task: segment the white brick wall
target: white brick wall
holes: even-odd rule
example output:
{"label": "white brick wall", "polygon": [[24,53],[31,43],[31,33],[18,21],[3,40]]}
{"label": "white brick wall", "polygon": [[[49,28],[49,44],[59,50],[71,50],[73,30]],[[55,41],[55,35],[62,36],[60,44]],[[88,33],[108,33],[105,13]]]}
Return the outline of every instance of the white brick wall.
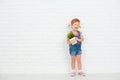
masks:
{"label": "white brick wall", "polygon": [[53,1],[47,0],[44,1],[40,0],[3,0],[1,1],[0,2],[0,73],[64,73],[69,72],[70,66],[70,57],[68,51],[68,46],[66,43],[66,35],[69,30],[70,30],[67,26],[72,18],[76,17],[81,19],[81,21],[82,31],[85,38],[82,49],[83,49],[83,57],[82,59],[85,72],[92,73],[99,73],[116,72],[120,72],[120,53],[119,55],[120,49],[120,36],[119,38],[120,30],[120,12],[119,8],[120,8],[119,4],[120,2],[117,0],[112,1],[112,0],[108,2],[104,0],[100,1],[88,1],[84,0],[84,1],[71,0],[71,1],[66,0],[62,0],[58,1],[52,0]]}

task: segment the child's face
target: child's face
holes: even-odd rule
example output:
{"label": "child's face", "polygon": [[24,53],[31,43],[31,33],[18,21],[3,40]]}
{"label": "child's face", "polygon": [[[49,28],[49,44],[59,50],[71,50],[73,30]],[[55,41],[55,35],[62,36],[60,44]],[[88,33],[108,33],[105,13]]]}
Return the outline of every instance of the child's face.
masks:
{"label": "child's face", "polygon": [[80,27],[80,22],[75,22],[75,24],[74,22],[72,26],[71,24],[71,28],[74,30],[78,30]]}

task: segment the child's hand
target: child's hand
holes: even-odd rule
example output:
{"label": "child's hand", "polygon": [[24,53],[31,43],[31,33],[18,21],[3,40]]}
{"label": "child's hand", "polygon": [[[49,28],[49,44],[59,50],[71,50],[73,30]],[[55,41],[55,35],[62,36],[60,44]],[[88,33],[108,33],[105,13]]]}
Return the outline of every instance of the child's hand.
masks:
{"label": "child's hand", "polygon": [[82,42],[83,40],[84,42],[84,38],[83,37],[79,38],[76,37],[76,41]]}
{"label": "child's hand", "polygon": [[79,38],[78,37],[74,38],[77,40],[75,41],[79,41]]}
{"label": "child's hand", "polygon": [[74,43],[76,42],[76,39],[74,39],[69,42]]}

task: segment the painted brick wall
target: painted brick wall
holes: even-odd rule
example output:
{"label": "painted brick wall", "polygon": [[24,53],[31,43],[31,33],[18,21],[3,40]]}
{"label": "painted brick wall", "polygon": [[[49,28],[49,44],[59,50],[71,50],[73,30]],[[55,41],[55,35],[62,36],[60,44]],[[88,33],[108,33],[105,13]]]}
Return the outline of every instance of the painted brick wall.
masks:
{"label": "painted brick wall", "polygon": [[58,1],[52,0],[53,1],[47,0],[3,0],[1,1],[0,2],[0,73],[68,73],[70,69],[70,58],[68,50],[68,46],[66,43],[66,37],[67,33],[71,30],[68,26],[70,22],[71,19],[75,17],[80,18],[81,22],[82,29],[80,29],[83,33],[85,40],[83,43],[82,48],[83,52],[82,59],[83,65],[85,72],[90,73],[97,73],[120,72],[120,36],[119,38],[120,32],[120,12],[119,7],[120,9],[119,1],[117,0],[111,1],[107,2],[107,0],[96,1],[92,0],[93,1],[85,0],[84,1],[78,0],[62,0]]}

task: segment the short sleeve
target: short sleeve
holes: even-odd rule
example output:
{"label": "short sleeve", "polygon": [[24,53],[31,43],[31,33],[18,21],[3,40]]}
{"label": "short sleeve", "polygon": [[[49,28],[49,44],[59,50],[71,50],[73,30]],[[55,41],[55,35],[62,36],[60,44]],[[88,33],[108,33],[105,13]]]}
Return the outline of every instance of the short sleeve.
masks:
{"label": "short sleeve", "polygon": [[80,39],[83,35],[82,32],[80,32]]}

